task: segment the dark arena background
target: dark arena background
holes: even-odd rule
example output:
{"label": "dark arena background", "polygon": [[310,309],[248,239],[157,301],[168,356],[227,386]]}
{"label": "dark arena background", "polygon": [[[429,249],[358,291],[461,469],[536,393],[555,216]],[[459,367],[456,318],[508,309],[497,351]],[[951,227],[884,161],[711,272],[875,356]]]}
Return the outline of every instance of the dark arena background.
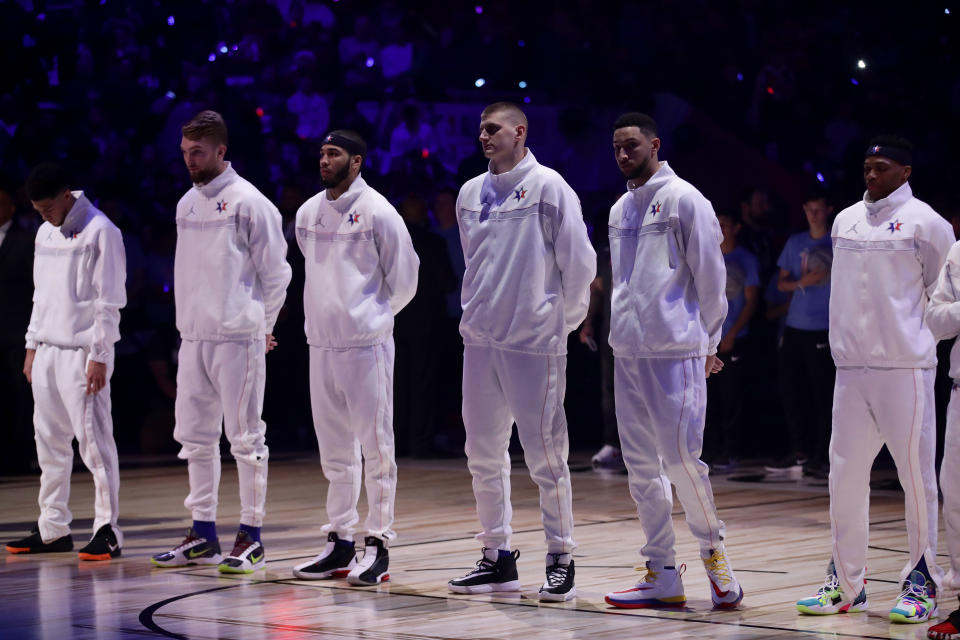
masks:
{"label": "dark arena background", "polygon": [[[922,638],[928,625],[892,625],[886,617],[907,547],[902,493],[892,461],[884,451],[873,468],[869,562],[870,613],[828,617],[799,616],[793,603],[816,589],[831,551],[827,470],[821,463],[783,473],[766,470],[791,452],[778,347],[787,297],[777,289],[778,258],[789,235],[808,229],[802,205],[816,194],[837,212],[863,198],[863,152],[873,135],[893,133],[914,143],[912,190],[960,231],[956,177],[960,132],[960,4],[941,2],[596,1],[590,2],[275,0],[198,1],[7,0],[0,7],[0,219],[34,235],[41,222],[23,188],[32,166],[53,160],[122,231],[127,263],[127,305],[122,309],[112,386],[114,434],[121,459],[120,523],[126,537],[122,556],[103,563],[78,563],[75,553],[20,555],[0,551],[0,638],[524,638],[687,637],[789,638]],[[606,325],[602,309],[592,318],[598,349],[574,330],[568,341],[566,402],[577,541],[578,598],[554,606],[537,602],[543,544],[536,486],[530,481],[516,435],[512,443],[514,526],[522,593],[462,596],[447,592],[446,581],[467,572],[480,544],[461,416],[462,343],[457,330],[463,257],[452,206],[462,184],[488,169],[477,138],[483,106],[503,99],[520,105],[529,120],[528,147],[576,190],[592,243],[603,256],[610,208],[625,190],[611,145],[614,119],[626,110],[648,112],[659,124],[660,157],[742,227],[737,242],[757,258],[760,284],[737,384],[709,388],[711,406],[736,401],[735,424],[708,407],[704,449],[732,560],[746,594],[741,610],[711,612],[708,585],[679,503],[673,507],[679,557],[686,557],[688,607],[677,610],[614,610],[602,596],[635,580],[644,537],[621,462],[593,459],[604,446]],[[280,346],[268,355],[264,415],[271,460],[264,538],[268,568],[251,576],[223,576],[210,567],[157,570],[148,561],[187,529],[187,472],[173,437],[179,335],[174,322],[175,207],[191,183],[180,152],[181,126],[204,108],[221,112],[229,128],[228,161],[280,209],[294,277],[274,333]],[[396,318],[395,429],[399,476],[390,580],[371,590],[336,582],[298,581],[289,570],[323,549],[325,479],[321,472],[311,413],[303,305],[304,261],[294,236],[294,214],[318,190],[320,143],[330,129],[355,129],[369,144],[362,177],[392,202],[410,229],[425,235],[417,296]],[[32,253],[0,246],[0,422],[5,454],[0,470],[0,533],[12,540],[35,526],[39,480],[31,390],[22,373],[33,286]],[[93,533],[93,482],[76,455],[71,499],[74,538],[83,542]],[[224,533],[237,521],[236,470],[224,439],[220,517]],[[937,409],[938,453],[943,449],[951,340],[938,348]],[[954,606],[954,591],[940,594],[941,621]],[[950,567],[942,523],[939,558]]]}

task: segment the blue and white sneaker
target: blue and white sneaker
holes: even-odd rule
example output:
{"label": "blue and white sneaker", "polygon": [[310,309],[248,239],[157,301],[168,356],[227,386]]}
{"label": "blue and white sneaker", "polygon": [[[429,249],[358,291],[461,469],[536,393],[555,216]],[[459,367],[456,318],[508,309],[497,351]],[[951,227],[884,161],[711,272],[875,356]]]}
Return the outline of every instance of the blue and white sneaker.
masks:
{"label": "blue and white sneaker", "polygon": [[686,604],[686,600],[681,577],[686,569],[685,564],[678,567],[671,566],[659,567],[653,566],[649,560],[646,564],[646,574],[643,579],[634,586],[625,590],[608,593],[605,597],[605,603],[620,608],[649,608],[682,607]]}
{"label": "blue and white sneaker", "polygon": [[845,598],[837,577],[833,560],[829,564],[825,582],[812,597],[799,600],[795,605],[800,613],[812,615],[831,615],[841,613],[853,613],[867,610],[867,599],[864,587],[852,601]]}
{"label": "blue and white sneaker", "polygon": [[903,590],[890,612],[889,616],[890,622],[907,623],[921,623],[938,616],[935,585],[922,571],[913,570],[903,584]]}
{"label": "blue and white sneaker", "polygon": [[245,531],[240,530],[237,535],[234,547],[230,555],[223,558],[218,565],[219,573],[238,574],[249,574],[265,566],[265,557],[264,546],[260,541],[256,541]]}
{"label": "blue and white sneaker", "polygon": [[185,539],[176,547],[168,551],[154,555],[151,559],[151,563],[156,566],[165,568],[176,567],[182,567],[192,565],[218,565],[222,560],[220,544],[218,540],[210,541],[206,538],[201,536],[191,527],[188,531]]}

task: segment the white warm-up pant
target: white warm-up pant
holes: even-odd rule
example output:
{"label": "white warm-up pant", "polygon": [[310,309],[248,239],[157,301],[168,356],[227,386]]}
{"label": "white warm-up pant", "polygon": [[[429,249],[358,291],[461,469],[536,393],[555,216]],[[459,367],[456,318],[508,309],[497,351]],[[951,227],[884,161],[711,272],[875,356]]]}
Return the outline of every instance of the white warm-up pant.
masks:
{"label": "white warm-up pant", "polygon": [[113,435],[110,390],[110,377],[113,371],[113,362],[107,362],[107,383],[95,396],[86,394],[86,373],[88,365],[88,350],[81,348],[63,348],[42,344],[37,348],[31,372],[34,401],[34,421],[38,460],[41,470],[38,527],[43,541],[49,541],[69,534],[72,515],[68,506],[73,459],[72,439],[76,437],[81,458],[93,476],[95,493],[94,533],[105,524],[111,524],[122,544],[117,524],[118,515],[119,475],[117,450]]}
{"label": "white warm-up pant", "polygon": [[548,553],[569,553],[574,549],[571,481],[567,464],[568,438],[563,402],[566,382],[566,357],[530,354],[480,346],[466,346],[464,350],[463,393],[463,416],[466,434],[466,450],[482,532],[477,536],[486,548],[510,550],[512,508],[510,501],[510,481],[511,463],[508,450],[512,426],[515,421],[530,475],[539,488],[541,513]]}
{"label": "white warm-up pant", "polygon": [[725,533],[725,525],[717,515],[707,465],[700,460],[706,411],[705,358],[641,358],[615,357],[615,391],[616,413],[623,457],[627,468],[630,492],[637,505],[639,518],[646,535],[646,543],[640,551],[655,566],[675,566],[675,537],[671,517],[673,501],[670,483],[675,486],[691,531],[699,543],[702,555],[708,555],[710,550],[721,548]]}
{"label": "white warm-up pant", "polygon": [[838,368],[834,393],[829,484],[831,502],[830,509],[835,567],[842,590],[853,597],[863,588],[866,567],[868,542],[870,473],[874,459],[884,443],[894,460],[904,493],[909,557],[898,578],[901,583],[923,557],[939,589],[942,571],[936,565],[938,498],[934,463],[935,451],[935,415],[934,392],[935,369],[884,369]]}
{"label": "white warm-up pant", "polygon": [[322,530],[335,532],[341,539],[352,540],[359,520],[357,506],[361,485],[361,473],[364,462],[368,512],[365,526],[367,535],[388,541],[397,537],[392,528],[397,477],[397,469],[394,456],[393,398],[394,343],[392,337],[377,345],[334,350],[310,347],[310,382],[312,410],[323,472],[329,483],[326,504],[328,522]]}
{"label": "white warm-up pant", "polygon": [[188,461],[190,492],[184,503],[195,521],[216,521],[221,468],[219,443],[222,429],[231,445],[230,451],[237,463],[241,507],[240,524],[258,527],[262,526],[265,510],[268,452],[265,442],[266,424],[261,418],[265,380],[265,340],[261,338],[247,341],[201,341],[183,340],[179,352],[174,439],[183,446],[177,456]]}
{"label": "white warm-up pant", "polygon": [[960,386],[955,382],[953,386],[947,412],[947,420],[943,460],[940,473],[940,487],[943,494],[943,516],[947,538],[953,582],[960,581]]}

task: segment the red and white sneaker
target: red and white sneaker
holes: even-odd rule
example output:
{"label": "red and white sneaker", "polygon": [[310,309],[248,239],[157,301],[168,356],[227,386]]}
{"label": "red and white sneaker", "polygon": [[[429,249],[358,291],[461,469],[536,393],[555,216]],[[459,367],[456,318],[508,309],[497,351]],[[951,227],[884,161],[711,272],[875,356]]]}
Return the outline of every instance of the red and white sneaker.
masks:
{"label": "red and white sneaker", "polygon": [[950,613],[947,620],[929,627],[927,631],[927,638],[934,640],[956,640],[960,639],[960,608]]}
{"label": "red and white sneaker", "polygon": [[643,579],[634,586],[625,590],[608,593],[605,597],[606,603],[619,608],[648,608],[681,607],[685,605],[686,601],[681,577],[687,567],[682,564],[679,568],[672,566],[657,566],[648,561],[646,565],[646,574]]}
{"label": "red and white sneaker", "polygon": [[716,609],[729,609],[736,608],[743,599],[743,591],[726,557],[724,548],[722,546],[710,551],[710,556],[702,558],[705,569],[711,585],[711,598]]}

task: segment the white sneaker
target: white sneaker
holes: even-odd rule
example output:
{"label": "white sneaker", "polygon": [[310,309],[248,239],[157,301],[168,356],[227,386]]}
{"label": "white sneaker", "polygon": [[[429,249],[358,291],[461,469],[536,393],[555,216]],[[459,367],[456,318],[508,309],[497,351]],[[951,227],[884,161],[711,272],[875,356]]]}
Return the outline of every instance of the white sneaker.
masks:
{"label": "white sneaker", "polygon": [[219,573],[238,574],[248,574],[265,567],[265,555],[263,543],[253,540],[246,531],[241,530],[237,536],[234,547],[230,555],[224,557],[218,565]]}
{"label": "white sneaker", "polygon": [[310,561],[298,565],[293,568],[294,576],[301,579],[316,580],[347,576],[357,563],[354,550],[354,544],[352,540],[341,540],[336,532],[329,532],[327,542],[323,551]]}
{"label": "white sneaker", "polygon": [[372,586],[389,580],[389,556],[383,540],[373,536],[366,536],[365,541],[365,550],[363,558],[353,567],[347,575],[347,580],[350,584],[358,586]]}
{"label": "white sneaker", "polygon": [[646,576],[633,587],[625,590],[608,593],[605,597],[606,603],[619,608],[644,608],[683,607],[686,602],[681,576],[685,572],[686,566],[675,567],[653,566],[649,560],[646,564]]}
{"label": "white sneaker", "polygon": [[711,551],[710,555],[702,559],[706,572],[711,584],[711,596],[715,609],[728,609],[737,608],[743,597],[743,591],[726,557],[724,548],[722,546]]}
{"label": "white sneaker", "polygon": [[605,444],[591,459],[592,466],[596,469],[616,469],[623,468],[624,464],[621,449]]}

